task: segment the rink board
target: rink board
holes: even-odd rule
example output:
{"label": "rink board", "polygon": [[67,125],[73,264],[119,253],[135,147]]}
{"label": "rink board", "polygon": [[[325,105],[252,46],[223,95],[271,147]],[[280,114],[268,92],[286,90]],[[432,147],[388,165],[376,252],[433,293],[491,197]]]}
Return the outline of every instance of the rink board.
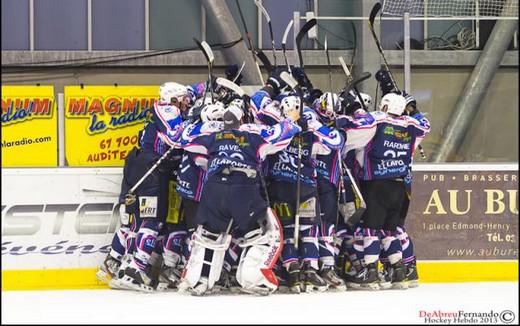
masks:
{"label": "rink board", "polygon": [[[35,169],[2,169],[2,290],[59,289],[82,289],[107,287],[96,280],[95,271],[108,252],[112,237],[119,224],[119,207],[117,203],[122,175],[122,168],[59,168]],[[517,182],[518,166],[514,164],[485,164],[473,165],[451,164],[435,165],[417,164],[414,169],[413,201],[407,221],[408,232],[414,240],[421,282],[518,281],[518,189]],[[446,252],[458,251],[461,244],[466,249],[475,249],[474,257],[465,252],[458,256],[446,256]],[[454,203],[441,203],[447,199],[457,199],[457,194],[467,194],[468,203],[464,206],[464,199]],[[457,183],[449,184],[447,179],[462,180],[464,186],[456,191]],[[476,175],[490,170],[491,175],[484,177]],[[459,230],[466,226],[478,228],[470,230]],[[444,186],[448,186],[446,197],[442,194]],[[471,223],[462,223],[466,217]],[[431,250],[445,246],[442,250]],[[445,227],[449,230],[436,230]]]}

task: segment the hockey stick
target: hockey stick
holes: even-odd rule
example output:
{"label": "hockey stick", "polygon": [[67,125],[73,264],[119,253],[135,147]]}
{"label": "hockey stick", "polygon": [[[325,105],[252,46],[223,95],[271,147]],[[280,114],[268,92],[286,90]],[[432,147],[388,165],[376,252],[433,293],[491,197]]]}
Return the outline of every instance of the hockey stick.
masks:
{"label": "hockey stick", "polygon": [[309,30],[317,24],[317,20],[314,18],[306,22],[300,30],[297,35],[296,40],[296,45],[299,61],[299,66],[304,69],[304,65],[301,50],[301,43],[303,39],[303,37],[307,34]]}
{"label": "hockey stick", "polygon": [[241,66],[239,70],[237,72],[235,76],[232,80],[232,82],[236,82],[237,78],[238,79],[242,72],[245,66],[245,61],[243,61]]}
{"label": "hockey stick", "polygon": [[193,38],[194,41],[203,53],[207,61],[208,69],[208,87],[205,88],[203,99],[203,103],[205,103],[206,98],[207,88],[209,88],[211,93],[211,103],[213,103],[214,95],[213,97],[212,76],[212,67],[214,60],[214,56],[212,51],[210,47],[207,43],[206,41],[200,42],[197,38]]}
{"label": "hockey stick", "polygon": [[157,160],[157,161],[137,182],[125,195],[125,205],[129,205],[133,204],[136,200],[136,197],[134,193],[135,191],[142,182],[151,174],[170,153],[176,147],[172,146]]}
{"label": "hockey stick", "polygon": [[273,67],[271,63],[265,54],[261,49],[255,49],[255,54],[262,63],[269,73],[273,70]]}
{"label": "hockey stick", "polygon": [[[374,24],[375,18],[377,14],[380,10],[382,6],[379,2],[374,5],[371,11],[369,17],[369,27],[375,42],[382,57],[385,65],[386,70],[388,71],[393,84],[395,89],[399,92],[399,88],[392,73],[390,69],[379,40],[375,32],[374,28]],[[426,156],[423,148],[421,144],[419,144],[418,147],[422,159],[425,160]]]}
{"label": "hockey stick", "polygon": [[231,90],[237,94],[241,97],[244,96],[245,92],[241,87],[232,81],[229,80],[225,78],[219,77],[216,79],[216,83],[221,86],[230,90]]}
{"label": "hockey stick", "polygon": [[[341,151],[338,151],[338,164],[340,176],[339,182],[339,186],[337,200],[337,214],[335,226],[339,225],[339,209],[340,197],[346,198],[344,182],[343,177],[343,171],[342,164]],[[325,34],[324,47],[326,55],[327,60],[327,64],[329,76],[329,86],[331,94],[333,93],[332,70],[331,66],[329,50],[328,49],[327,34]],[[335,109],[334,96],[332,95],[333,107]],[[334,238],[336,238],[336,233],[334,233]]]}
{"label": "hockey stick", "polygon": [[[326,55],[327,61],[327,65],[329,77],[329,88],[331,93],[333,93],[332,71],[331,66],[330,57],[328,49],[327,34],[325,34],[324,47]],[[332,95],[332,101],[334,101],[334,97]],[[336,103],[333,103],[333,107],[334,109],[334,104]]]}
{"label": "hockey stick", "polygon": [[249,97],[241,87],[235,83],[224,78],[220,77],[216,79],[216,83],[221,86],[230,90],[234,92],[238,95],[243,99],[243,105],[242,109],[244,113],[244,114],[247,118],[248,122],[252,122],[253,120],[251,113],[248,108],[247,104],[248,104],[250,99]]}
{"label": "hockey stick", "polygon": [[345,166],[345,170],[350,180],[356,195],[360,201],[360,205],[356,210],[353,215],[350,216],[345,222],[345,223],[351,227],[352,227],[359,222],[362,216],[366,210],[366,203],[356,182],[352,175],[351,171],[350,170],[347,166]]}
{"label": "hockey stick", "polygon": [[287,26],[283,35],[282,44],[282,48],[283,54],[288,71],[291,75],[291,70],[286,53],[286,43],[288,35],[289,32],[293,24],[293,20],[291,20]]}
{"label": "hockey stick", "polygon": [[271,19],[267,11],[263,5],[262,6],[261,0],[254,0],[255,4],[261,11],[264,16],[264,17],[268,23],[272,48],[273,58],[274,62],[274,66],[277,67],[276,53],[275,48],[275,43],[273,34],[273,30],[271,22]]}
{"label": "hockey stick", "polygon": [[[356,93],[356,94],[360,101],[363,108],[366,112],[368,112],[368,108],[366,106],[356,85],[360,82],[367,79],[371,77],[370,73],[363,73],[362,76],[365,79],[359,80],[355,83],[353,83],[353,78],[348,68],[345,63],[344,59],[341,56],[337,59],[339,60],[344,72],[347,77],[347,81],[350,83],[350,87],[352,87]],[[366,74],[369,76],[365,78]]]}
{"label": "hockey stick", "polygon": [[370,13],[369,18],[369,22],[368,20],[370,30],[374,40],[382,58],[383,58],[384,64],[386,69],[389,73],[395,88],[398,90],[397,84],[393,75],[389,68],[389,66],[383,51],[382,47],[374,29],[374,24],[375,18],[377,14],[380,10],[382,6],[381,3],[377,2],[379,3],[375,3]]}
{"label": "hockey stick", "polygon": [[[297,173],[296,198],[295,226],[294,233],[294,243],[295,249],[298,249],[299,229],[300,221],[300,203],[301,181],[301,175],[302,153],[302,136],[300,133],[298,140],[298,150]],[[304,117],[303,116],[303,98],[301,89],[294,77],[287,72],[283,71],[280,76],[287,84],[292,89],[299,95],[300,99],[300,118]]]}
{"label": "hockey stick", "polygon": [[254,46],[251,39],[251,36],[247,28],[247,26],[238,0],[235,0],[237,6],[239,11],[240,16],[244,29],[248,43],[250,51],[257,69],[258,74],[259,74],[262,85],[264,84],[264,80],[259,66],[255,55]]}

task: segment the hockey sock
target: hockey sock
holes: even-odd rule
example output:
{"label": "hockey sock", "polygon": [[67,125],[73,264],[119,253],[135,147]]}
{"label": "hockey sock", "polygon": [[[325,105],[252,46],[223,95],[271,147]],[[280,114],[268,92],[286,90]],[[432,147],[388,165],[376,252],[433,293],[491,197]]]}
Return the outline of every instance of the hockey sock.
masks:
{"label": "hockey sock", "polygon": [[335,231],[334,224],[329,222],[323,221],[320,225],[318,240],[319,248],[319,260],[322,266],[333,266],[335,261],[334,259],[335,253],[335,248],[334,237]]}
{"label": "hockey sock", "polygon": [[381,239],[382,249],[384,256],[388,258],[388,263],[392,264],[392,265],[398,262],[402,259],[402,252],[400,240],[395,236],[397,232],[393,232],[388,230],[381,230]]}
{"label": "hockey sock", "polygon": [[187,235],[187,232],[183,230],[179,230],[171,231],[172,227],[168,226],[169,233],[165,237],[163,241],[163,254],[164,264],[169,267],[175,267],[181,260],[183,249]]}
{"label": "hockey sock", "polygon": [[147,267],[148,261],[155,246],[156,240],[158,235],[159,223],[155,220],[146,220],[142,222],[142,223],[136,236],[135,243],[135,247],[134,260],[138,267],[143,270]]}
{"label": "hockey sock", "polygon": [[351,263],[358,262],[364,262],[363,231],[359,226],[355,231],[351,232],[350,229],[347,233],[346,240],[344,246],[345,246],[345,250],[348,254],[349,259]]}
{"label": "hockey sock", "polygon": [[403,262],[404,264],[408,264],[414,261],[415,259],[413,242],[407,233],[404,227],[397,227],[396,237],[397,235],[397,237],[400,241],[402,248],[402,256]]}
{"label": "hockey sock", "polygon": [[116,232],[114,235],[111,246],[110,255],[111,256],[117,260],[120,261],[125,253],[126,253],[127,245],[127,239],[129,235],[130,230],[130,226],[121,226]]}
{"label": "hockey sock", "polygon": [[289,264],[295,262],[299,262],[299,257],[294,245],[294,230],[295,224],[290,224],[288,225],[284,225],[283,227],[284,247],[283,245],[282,256],[283,265],[288,271]]}
{"label": "hockey sock", "polygon": [[300,256],[304,262],[309,261],[312,268],[319,270],[318,261],[319,257],[318,242],[318,226],[312,225],[300,225]]}
{"label": "hockey sock", "polygon": [[367,228],[363,228],[363,238],[364,260],[366,265],[377,262],[379,258],[380,247],[380,243],[377,230]]}
{"label": "hockey sock", "polygon": [[224,259],[223,268],[225,268],[229,273],[231,270],[232,266],[238,266],[238,260],[240,256],[241,250],[241,249],[238,244],[238,240],[234,237],[233,237],[230,245],[226,252]]}

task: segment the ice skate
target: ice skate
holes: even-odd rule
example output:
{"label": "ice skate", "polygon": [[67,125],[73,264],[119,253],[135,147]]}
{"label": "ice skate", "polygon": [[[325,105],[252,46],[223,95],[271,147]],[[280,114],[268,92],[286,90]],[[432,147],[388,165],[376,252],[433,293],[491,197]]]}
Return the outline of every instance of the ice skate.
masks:
{"label": "ice skate", "polygon": [[418,275],[416,263],[416,262],[415,258],[411,263],[405,265],[406,267],[406,280],[408,283],[408,287],[410,288],[414,288],[419,286],[418,279]]}
{"label": "ice skate", "polygon": [[344,280],[337,275],[334,266],[323,266],[322,269],[319,274],[323,280],[327,283],[328,287],[329,290],[338,291],[343,291],[347,290],[346,284]]}
{"label": "ice skate", "polygon": [[290,293],[301,293],[302,282],[301,281],[301,275],[300,277],[301,271],[298,262],[294,262],[289,265],[287,274],[288,274],[286,285]]}
{"label": "ice skate", "polygon": [[164,291],[177,289],[177,286],[180,280],[181,275],[182,271],[182,267],[178,266],[174,267],[163,265],[163,266],[158,278],[157,291]]}
{"label": "ice skate", "polygon": [[129,265],[124,271],[124,275],[119,279],[119,284],[125,288],[134,290],[142,292],[154,292],[154,285],[151,278],[146,271],[141,270],[136,264],[132,261]]}
{"label": "ice skate", "polygon": [[362,269],[348,281],[346,285],[354,289],[362,290],[366,289],[367,290],[379,290],[379,280],[376,263],[369,264]]}
{"label": "ice skate", "polygon": [[106,258],[103,262],[96,274],[97,279],[101,282],[106,283],[104,284],[109,284],[112,278],[117,277],[117,273],[121,264],[121,262],[116,259],[109,254],[108,254]]}
{"label": "ice skate", "polygon": [[317,270],[312,267],[309,261],[305,261],[303,265],[303,292],[312,292],[316,291],[320,292],[327,291],[328,285],[322,277],[318,275]]}
{"label": "ice skate", "polygon": [[402,261],[397,262],[397,263],[390,265],[389,270],[391,278],[391,282],[393,290],[394,289],[407,289],[408,287],[408,282],[406,279],[406,271],[407,273],[406,267],[403,263]]}

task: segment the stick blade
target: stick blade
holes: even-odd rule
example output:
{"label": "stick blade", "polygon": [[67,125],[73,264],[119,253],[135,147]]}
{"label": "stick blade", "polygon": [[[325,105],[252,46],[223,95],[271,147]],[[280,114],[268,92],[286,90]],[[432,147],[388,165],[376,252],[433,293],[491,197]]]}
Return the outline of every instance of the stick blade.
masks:
{"label": "stick blade", "polygon": [[215,62],[214,61],[214,56],[213,51],[212,51],[210,46],[209,45],[206,41],[203,41],[201,44],[208,60],[211,63]]}
{"label": "stick blade", "polygon": [[351,228],[352,228],[357,225],[360,221],[363,215],[366,210],[366,207],[359,207],[354,213],[353,215],[352,215],[345,221],[347,225]]}
{"label": "stick blade", "polygon": [[290,87],[294,90],[298,87],[298,82],[294,79],[295,78],[288,73],[289,72],[283,71],[280,76],[280,78],[286,82],[289,86]]}
{"label": "stick blade", "polygon": [[244,96],[245,92],[242,88],[235,83],[227,79],[220,77],[219,76],[216,80],[216,83],[221,86],[230,90],[231,90],[237,94],[241,97]]}
{"label": "stick blade", "polygon": [[307,34],[309,30],[317,24],[317,20],[314,18],[312,18],[304,24],[298,33],[296,40],[297,44],[301,44],[300,43],[303,37]]}
{"label": "stick blade", "polygon": [[271,72],[273,68],[272,64],[271,63],[265,54],[261,49],[255,49],[254,53],[262,63],[269,73],[270,72]]}
{"label": "stick blade", "polygon": [[286,28],[283,35],[282,42],[282,46],[285,47],[287,40],[288,35],[291,28],[294,22],[292,19],[291,19]]}
{"label": "stick blade", "polygon": [[361,75],[352,82],[352,86],[353,84],[354,86],[370,78],[371,77],[371,73],[369,72],[362,72]]}
{"label": "stick blade", "polygon": [[382,6],[380,2],[376,2],[378,3],[375,3],[370,13],[369,18],[369,23],[372,27],[375,20],[375,18],[378,13],[381,9]]}
{"label": "stick blade", "polygon": [[338,59],[346,76],[350,79],[352,79],[352,76],[349,69],[348,68],[342,56],[339,56]]}
{"label": "stick blade", "polygon": [[254,2],[257,7],[261,10],[267,22],[270,22],[271,20],[271,19],[267,11],[260,1],[261,0],[255,0]]}

